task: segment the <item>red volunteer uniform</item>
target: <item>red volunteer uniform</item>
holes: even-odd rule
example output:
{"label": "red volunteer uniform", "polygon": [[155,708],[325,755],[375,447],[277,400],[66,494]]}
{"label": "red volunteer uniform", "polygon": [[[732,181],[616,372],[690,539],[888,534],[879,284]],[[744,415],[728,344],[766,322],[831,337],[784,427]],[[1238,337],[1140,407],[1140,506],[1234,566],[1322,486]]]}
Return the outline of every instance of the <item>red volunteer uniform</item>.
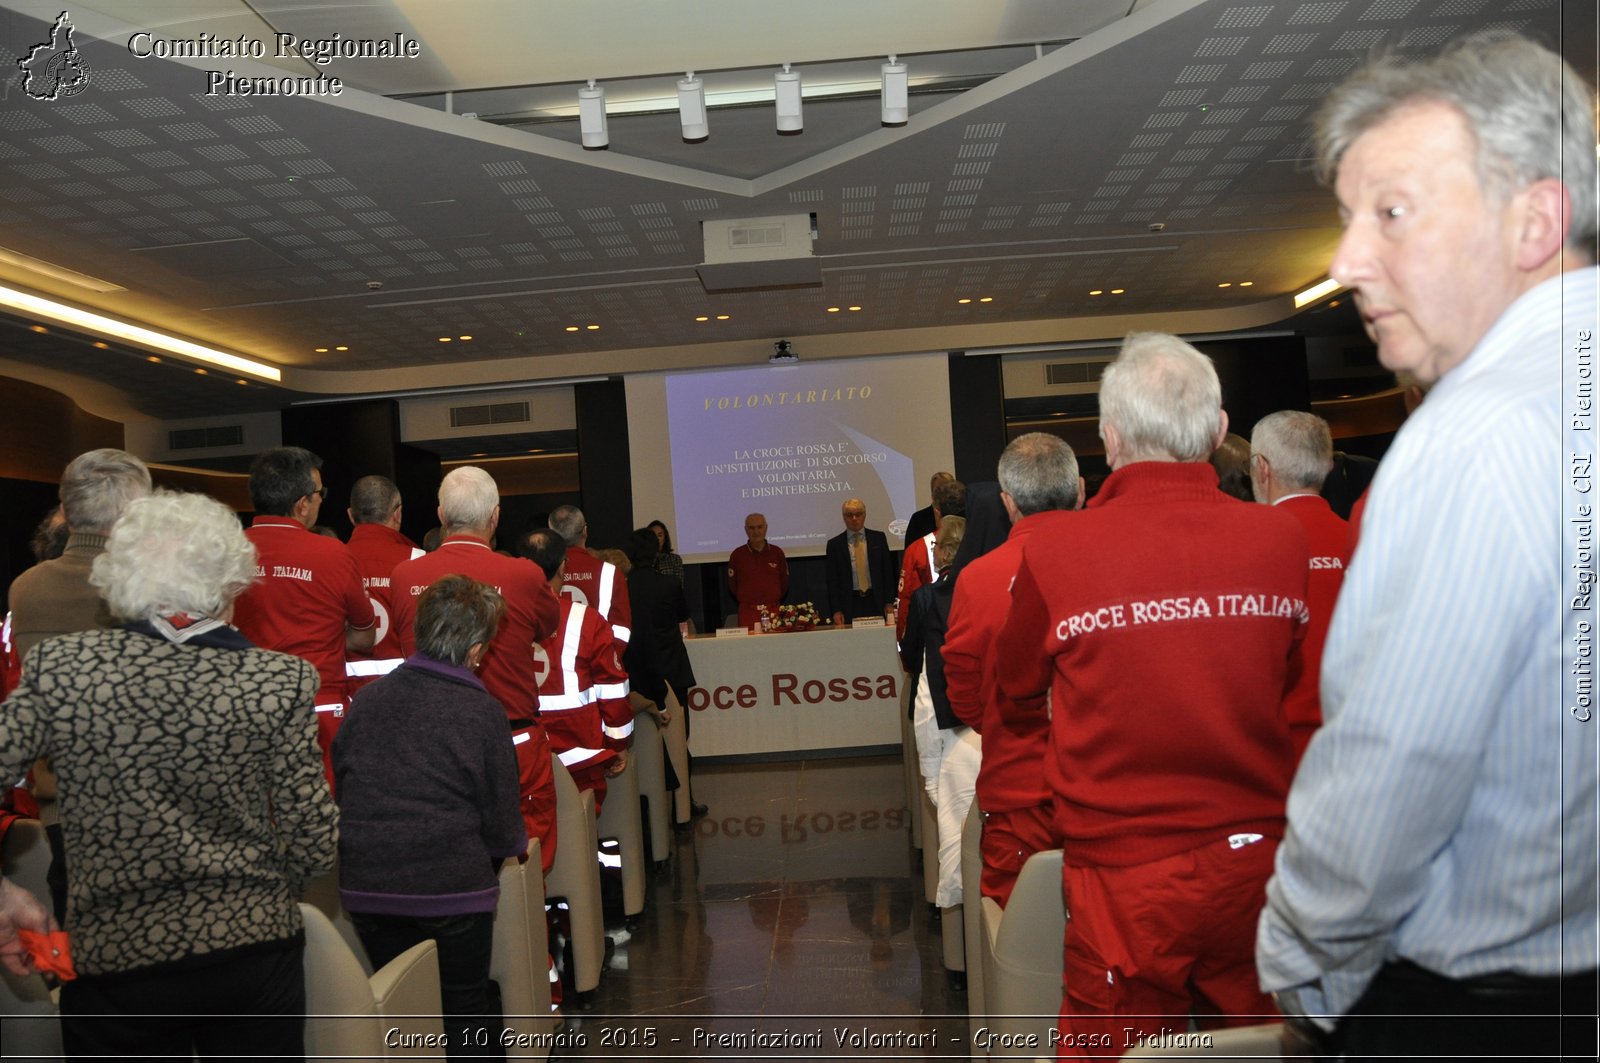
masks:
{"label": "red volunteer uniform", "polygon": [[607,767],[631,741],[633,718],[627,674],[621,663],[611,626],[593,609],[562,594],[560,601],[561,618],[554,633],[539,642],[536,657],[541,676],[539,691],[541,716],[553,751],[574,778],[579,790],[593,789],[598,815],[606,792]]}
{"label": "red volunteer uniform", "polygon": [[435,552],[398,564],[391,575],[393,621],[406,657],[415,650],[416,598],[431,584],[448,574],[460,574],[494,587],[506,601],[506,614],[482,661],[478,674],[486,689],[502,703],[510,721],[517,755],[523,816],[529,839],[540,839],[543,870],[547,872],[554,861],[556,842],[556,805],[549,740],[540,720],[535,645],[554,631],[561,609],[538,567],[527,561],[496,554],[485,541],[464,534],[447,538]]}
{"label": "red volunteer uniform", "polygon": [[904,640],[906,621],[909,611],[911,598],[917,589],[932,582],[935,569],[935,550],[936,532],[931,532],[916,542],[908,545],[905,551],[898,583],[896,614],[896,642]]}
{"label": "red volunteer uniform", "polygon": [[355,526],[347,545],[362,574],[364,588],[372,602],[378,625],[375,643],[371,651],[366,653],[347,652],[346,668],[351,696],[365,684],[397,667],[403,659],[398,636],[393,627],[389,592],[391,574],[399,563],[423,556],[424,552],[399,531],[379,523],[363,523]]}
{"label": "red volunteer uniform", "polygon": [[964,566],[957,580],[943,655],[948,700],[956,715],[983,736],[983,750],[975,797],[985,816],[981,846],[983,859],[982,893],[1005,907],[1022,865],[1033,853],[1056,847],[1051,794],[1045,782],[1043,752],[1048,746],[1049,719],[1041,713],[1003,713],[995,670],[994,642],[1006,622],[1011,603],[1010,589],[1026,545],[1040,529],[1072,515],[1052,510],[1024,517],[1012,526],[1006,542]]}
{"label": "red volunteer uniform", "polygon": [[12,638],[12,628],[11,613],[7,611],[0,625],[0,701],[7,697],[20,680],[20,662]]}
{"label": "red volunteer uniform", "polygon": [[321,682],[316,701],[319,740],[331,786],[332,774],[328,751],[348,703],[345,662],[346,626],[360,631],[374,626],[376,616],[354,557],[342,542],[313,533],[293,518],[281,516],[257,516],[245,534],[257,548],[256,581],[236,600],[233,623],[256,646],[301,657],[316,668]]}
{"label": "red volunteer uniform", "polygon": [[563,578],[562,595],[595,608],[612,627],[619,654],[623,652],[631,638],[631,605],[625,578],[615,566],[598,558],[584,547],[569,547],[566,556],[566,570]]}
{"label": "red volunteer uniform", "polygon": [[1254,959],[1255,930],[1283,821],[1294,756],[1281,709],[1290,658],[1306,624],[1307,544],[1301,528],[1287,513],[1224,496],[1209,463],[1140,462],[1112,472],[1088,508],[1032,537],[1013,584],[1011,614],[995,646],[1004,712],[1050,714],[1052,743],[1045,768],[1064,854],[1063,886],[1070,919],[1064,945],[1063,1052],[1076,1056],[1070,1038],[1094,1032],[1124,1042],[1124,1030],[1183,1029],[1197,996],[1224,1016],[1271,1013],[1271,1002],[1258,988]]}
{"label": "red volunteer uniform", "polygon": [[1319,691],[1321,659],[1333,612],[1349,560],[1351,544],[1350,525],[1333,512],[1327,501],[1317,495],[1292,495],[1279,499],[1275,505],[1300,521],[1310,548],[1307,601],[1310,618],[1305,635],[1291,664],[1290,687],[1283,705],[1294,748],[1296,765],[1322,721]]}
{"label": "red volunteer uniform", "polygon": [[789,582],[789,571],[785,554],[780,548],[768,542],[760,553],[751,550],[747,542],[730,553],[727,572],[730,595],[739,603],[738,614],[740,626],[747,628],[756,623],[759,617],[759,607],[764,604],[771,610],[775,609],[787,594]]}

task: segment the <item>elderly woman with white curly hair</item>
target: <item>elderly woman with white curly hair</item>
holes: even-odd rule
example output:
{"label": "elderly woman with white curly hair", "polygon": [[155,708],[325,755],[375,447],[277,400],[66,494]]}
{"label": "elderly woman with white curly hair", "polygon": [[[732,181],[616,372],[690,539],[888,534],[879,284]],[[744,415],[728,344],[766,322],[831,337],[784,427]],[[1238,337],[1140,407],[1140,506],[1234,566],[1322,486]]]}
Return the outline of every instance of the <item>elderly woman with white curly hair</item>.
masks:
{"label": "elderly woman with white curly hair", "polygon": [[0,709],[0,778],[15,778],[39,755],[52,755],[60,779],[61,815],[68,861],[68,925],[78,978],[62,987],[63,1044],[69,1057],[139,1055],[181,1058],[249,1054],[303,1056],[303,932],[296,902],[306,881],[332,867],[337,817],[323,775],[312,710],[318,679],[312,666],[296,658],[255,648],[229,624],[234,599],[254,578],[256,557],[233,511],[206,496],[160,492],[129,504],[90,574],[122,626],[52,637],[27,654],[22,683]]}

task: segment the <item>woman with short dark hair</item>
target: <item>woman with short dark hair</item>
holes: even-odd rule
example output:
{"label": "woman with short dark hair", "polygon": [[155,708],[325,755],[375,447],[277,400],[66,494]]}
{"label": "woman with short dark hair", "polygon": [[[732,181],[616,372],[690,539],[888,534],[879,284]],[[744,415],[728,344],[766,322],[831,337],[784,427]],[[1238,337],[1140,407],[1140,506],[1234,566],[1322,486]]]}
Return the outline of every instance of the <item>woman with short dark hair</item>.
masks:
{"label": "woman with short dark hair", "polygon": [[417,600],[414,654],[396,669],[358,692],[331,748],[340,818],[340,895],[375,968],[430,937],[437,941],[448,1056],[503,1054],[499,994],[489,977],[493,921],[498,899],[498,866],[527,850],[511,731],[503,708],[474,675],[505,613],[505,601],[493,588],[459,575],[447,575],[428,587]]}

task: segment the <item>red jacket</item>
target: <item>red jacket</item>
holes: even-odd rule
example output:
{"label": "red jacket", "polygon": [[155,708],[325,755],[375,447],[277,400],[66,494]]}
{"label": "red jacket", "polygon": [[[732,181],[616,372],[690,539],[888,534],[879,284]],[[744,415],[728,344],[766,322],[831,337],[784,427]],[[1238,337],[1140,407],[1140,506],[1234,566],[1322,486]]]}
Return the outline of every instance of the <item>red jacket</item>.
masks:
{"label": "red jacket", "polygon": [[1049,719],[1042,713],[1003,712],[1000,703],[1003,697],[997,682],[994,642],[1004,625],[1011,606],[1011,585],[1021,561],[1024,547],[1038,532],[1070,514],[1053,511],[1026,516],[1014,524],[1005,543],[967,564],[959,573],[943,653],[947,697],[956,715],[983,735],[982,761],[977,781],[977,802],[984,811],[1006,811],[1046,805],[1052,799],[1044,777],[1044,761],[1048,746]]}
{"label": "red jacket", "polygon": [[775,609],[787,594],[789,582],[789,571],[785,554],[780,548],[768,542],[760,553],[752,551],[747,542],[733,550],[729,557],[727,576],[730,594],[738,604],[739,623],[747,629],[758,620],[760,604]]}
{"label": "red jacket", "polygon": [[560,595],[561,620],[554,632],[536,645],[535,656],[542,675],[539,687],[541,715],[554,753],[571,772],[606,763],[629,744],[634,724],[627,674],[621,664],[611,626],[594,609]]}
{"label": "red jacket", "polygon": [[934,575],[934,547],[936,533],[929,533],[919,540],[908,544],[904,553],[898,584],[896,615],[896,641],[904,640],[907,618],[911,599],[917,589],[932,582]]}
{"label": "red jacket", "polygon": [[316,667],[322,684],[317,696],[319,705],[347,702],[345,659],[346,625],[361,631],[376,624],[376,614],[362,584],[362,575],[347,547],[336,540],[313,533],[291,517],[257,516],[245,533],[258,550],[256,582],[236,600],[233,624],[256,646],[301,657]]}
{"label": "red jacket", "polygon": [[393,626],[389,592],[391,574],[399,563],[423,556],[424,552],[398,531],[377,522],[355,525],[347,546],[361,573],[365,590],[372,602],[378,625],[375,643],[371,651],[365,653],[347,652],[346,670],[352,694],[370,680],[391,670],[403,660],[399,637]]}
{"label": "red jacket", "polygon": [[569,547],[566,556],[566,569],[561,594],[565,597],[590,605],[611,625],[620,653],[624,652],[631,637],[631,605],[625,578],[617,567],[598,558],[583,547]]}
{"label": "red jacket", "polygon": [[1333,512],[1327,501],[1317,495],[1294,495],[1280,499],[1276,506],[1297,519],[1306,533],[1310,551],[1309,560],[1307,602],[1310,618],[1305,635],[1291,664],[1290,689],[1285,699],[1284,710],[1294,744],[1297,762],[1322,720],[1319,691],[1321,659],[1333,612],[1350,557],[1351,537],[1349,524]]}
{"label": "red jacket", "polygon": [[1076,864],[1122,866],[1162,859],[1240,832],[1281,837],[1293,759],[1282,707],[1290,657],[1306,623],[1307,544],[1299,524],[1285,512],[1224,496],[1209,463],[1138,462],[1113,472],[1087,509],[1031,538],[1012,587],[1012,611],[995,647],[1004,714],[1051,714],[1052,751],[1045,766],[1063,846]]}

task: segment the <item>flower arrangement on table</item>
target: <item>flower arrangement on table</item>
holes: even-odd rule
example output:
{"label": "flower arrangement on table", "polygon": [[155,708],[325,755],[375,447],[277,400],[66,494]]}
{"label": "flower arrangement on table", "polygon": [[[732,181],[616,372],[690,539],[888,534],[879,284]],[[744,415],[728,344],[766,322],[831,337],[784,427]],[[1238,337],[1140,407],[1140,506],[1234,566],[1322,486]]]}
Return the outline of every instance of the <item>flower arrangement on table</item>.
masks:
{"label": "flower arrangement on table", "polygon": [[763,618],[765,630],[769,632],[783,632],[811,630],[824,625],[824,621],[810,601],[797,604],[785,604],[774,607],[759,607]]}

